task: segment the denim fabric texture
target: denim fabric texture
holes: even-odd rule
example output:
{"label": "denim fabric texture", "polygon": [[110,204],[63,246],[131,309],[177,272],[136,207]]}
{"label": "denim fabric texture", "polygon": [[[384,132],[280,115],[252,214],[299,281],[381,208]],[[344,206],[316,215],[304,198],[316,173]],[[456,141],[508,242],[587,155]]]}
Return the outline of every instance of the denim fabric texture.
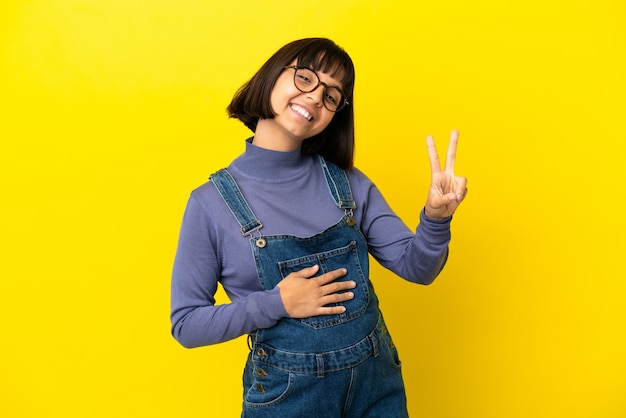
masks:
{"label": "denim fabric texture", "polygon": [[312,237],[300,237],[289,235],[262,236],[262,226],[234,181],[225,169],[212,175],[211,179],[241,226],[244,236],[256,231],[258,236],[251,236],[250,241],[260,282],[265,289],[272,289],[289,274],[314,265],[320,266],[318,275],[340,268],[347,268],[348,274],[337,280],[356,282],[355,297],[343,304],[347,309],[343,314],[318,316],[300,319],[284,318],[271,328],[259,329],[251,338],[251,352],[244,371],[244,397],[242,417],[379,417],[407,417],[406,398],[398,354],[379,310],[377,298],[369,278],[369,265],[367,243],[352,215],[355,206],[347,177],[344,171],[320,157],[330,193],[344,215],[338,223]]}
{"label": "denim fabric texture", "polygon": [[262,225],[252,211],[250,207],[245,200],[241,191],[234,180],[231,175],[225,168],[210,176],[211,180],[215,185],[218,191],[241,226],[241,231],[244,236],[249,234],[253,231],[260,229]]}

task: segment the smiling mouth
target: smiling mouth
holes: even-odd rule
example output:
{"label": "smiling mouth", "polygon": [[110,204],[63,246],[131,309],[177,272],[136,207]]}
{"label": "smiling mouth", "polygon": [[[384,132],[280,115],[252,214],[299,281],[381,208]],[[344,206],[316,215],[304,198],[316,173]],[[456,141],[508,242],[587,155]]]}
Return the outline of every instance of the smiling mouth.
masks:
{"label": "smiling mouth", "polygon": [[294,103],[291,107],[295,112],[299,114],[305,118],[309,121],[313,120],[313,116],[303,108],[295,104]]}

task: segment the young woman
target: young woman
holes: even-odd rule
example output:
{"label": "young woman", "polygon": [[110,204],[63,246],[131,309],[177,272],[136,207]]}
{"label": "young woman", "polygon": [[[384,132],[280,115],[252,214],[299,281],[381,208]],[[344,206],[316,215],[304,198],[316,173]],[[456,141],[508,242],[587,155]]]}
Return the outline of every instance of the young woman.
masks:
{"label": "young woman", "polygon": [[[173,270],[171,315],[173,336],[187,348],[219,343],[247,334],[250,352],[244,372],[243,417],[407,417],[406,399],[398,355],[385,325],[369,275],[368,253],[384,266],[409,281],[429,285],[442,269],[447,259],[451,216],[466,195],[466,179],[454,175],[457,133],[452,134],[445,168],[442,172],[432,137],[426,140],[434,179],[415,234],[394,214],[374,184],[353,165],[354,131],[352,100],[355,74],[351,59],[344,50],[328,39],[315,38],[295,41],[280,48],[236,94],[228,108],[230,116],[239,119],[255,133],[245,144],[246,150],[227,167],[211,175],[210,181],[192,192],[184,216]],[[222,284],[232,303],[214,305],[218,282]]]}

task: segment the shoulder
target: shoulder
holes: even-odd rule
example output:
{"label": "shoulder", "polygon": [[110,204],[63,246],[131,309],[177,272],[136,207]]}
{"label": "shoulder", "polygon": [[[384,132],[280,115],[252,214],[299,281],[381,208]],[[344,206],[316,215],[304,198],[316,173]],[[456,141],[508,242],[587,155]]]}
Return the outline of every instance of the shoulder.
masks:
{"label": "shoulder", "polygon": [[206,234],[213,237],[218,237],[223,229],[228,228],[238,231],[239,227],[236,220],[216,188],[211,181],[209,181],[192,190],[189,197],[184,216],[184,224],[189,228],[195,231],[194,233]]}
{"label": "shoulder", "polygon": [[354,167],[348,170],[345,170],[351,185],[351,187],[358,189],[369,189],[375,186],[372,180],[362,171],[356,167]]}
{"label": "shoulder", "polygon": [[189,205],[194,206],[206,212],[211,213],[223,209],[224,203],[215,185],[211,181],[207,181],[191,191],[189,199]]}
{"label": "shoulder", "polygon": [[217,190],[214,185],[209,180],[204,183],[191,191],[191,197],[199,201],[204,201],[211,200],[215,197],[219,195]]}

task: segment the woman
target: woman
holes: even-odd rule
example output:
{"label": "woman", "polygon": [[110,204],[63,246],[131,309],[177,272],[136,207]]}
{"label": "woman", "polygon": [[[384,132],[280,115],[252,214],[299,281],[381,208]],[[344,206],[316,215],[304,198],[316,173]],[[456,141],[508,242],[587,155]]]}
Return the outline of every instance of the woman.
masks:
{"label": "woman", "polygon": [[[433,182],[415,234],[391,210],[374,184],[353,165],[354,137],[353,107],[354,67],[348,54],[329,39],[315,38],[295,41],[279,49],[234,96],[228,109],[230,116],[239,119],[255,133],[246,143],[246,150],[227,167],[213,174],[210,181],[192,192],[185,212],[174,267],[172,283],[172,334],[184,347],[195,347],[218,343],[248,334],[251,351],[244,372],[243,417],[381,417],[407,417],[406,400],[398,355],[378,307],[378,301],[369,277],[368,254],[400,276],[415,283],[428,284],[439,274],[447,259],[451,216],[466,195],[466,180],[453,174],[457,134],[452,134],[445,171],[441,171],[433,139],[427,140],[433,175]],[[214,296],[220,282],[232,302],[216,306]]]}

